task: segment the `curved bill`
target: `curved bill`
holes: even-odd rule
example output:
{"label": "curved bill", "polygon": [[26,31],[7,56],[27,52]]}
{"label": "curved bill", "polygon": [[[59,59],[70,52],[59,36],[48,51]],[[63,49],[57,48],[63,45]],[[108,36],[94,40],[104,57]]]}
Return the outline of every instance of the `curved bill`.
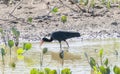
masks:
{"label": "curved bill", "polygon": [[41,40],[40,45],[41,46],[44,42],[45,41]]}

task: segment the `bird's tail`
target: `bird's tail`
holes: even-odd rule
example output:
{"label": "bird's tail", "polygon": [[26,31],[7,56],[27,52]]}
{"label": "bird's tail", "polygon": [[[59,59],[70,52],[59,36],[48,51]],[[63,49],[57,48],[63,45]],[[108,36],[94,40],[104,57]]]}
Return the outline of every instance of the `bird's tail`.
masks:
{"label": "bird's tail", "polygon": [[80,37],[80,33],[78,32],[76,32],[72,34],[76,37]]}
{"label": "bird's tail", "polygon": [[81,36],[79,32],[68,32],[70,33],[66,36],[69,38],[76,37],[80,37]]}

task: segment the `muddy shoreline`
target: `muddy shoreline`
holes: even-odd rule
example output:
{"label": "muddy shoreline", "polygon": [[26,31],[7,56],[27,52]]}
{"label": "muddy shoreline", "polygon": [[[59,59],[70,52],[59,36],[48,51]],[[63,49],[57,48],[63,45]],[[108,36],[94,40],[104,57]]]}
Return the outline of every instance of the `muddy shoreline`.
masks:
{"label": "muddy shoreline", "polygon": [[[44,2],[40,2],[37,0],[35,0],[31,7],[29,2],[23,1],[12,14],[14,16],[9,16],[9,13],[14,9],[15,5],[12,5],[7,7],[6,5],[2,4],[0,6],[1,13],[0,14],[1,19],[0,22],[0,27],[1,27],[7,31],[11,29],[11,27],[15,27],[19,30],[21,34],[20,36],[20,40],[34,41],[38,41],[43,37],[47,35],[49,38],[50,33],[52,32],[61,30],[66,31],[74,31],[82,33],[80,39],[96,39],[113,38],[119,38],[120,36],[120,17],[120,12],[119,8],[115,7],[110,8],[109,10],[105,8],[97,9],[96,7],[95,12],[95,14],[99,14],[100,15],[92,16],[91,14],[87,13],[81,13],[75,12],[72,10],[64,6],[60,7],[62,5],[58,3],[51,2],[51,6],[50,4],[48,9],[47,0]],[[59,12],[55,13],[50,13],[48,16],[48,12],[49,14],[51,8],[56,5],[59,7]],[[68,18],[66,23],[62,23],[61,21],[61,17],[62,15],[66,15],[67,17]],[[34,18],[33,19],[32,23],[28,23],[26,19],[30,17]],[[7,18],[7,21],[3,21],[6,20]],[[18,17],[20,19],[17,19]],[[70,3],[69,5],[71,6]],[[17,18],[15,18],[16,16]]]}

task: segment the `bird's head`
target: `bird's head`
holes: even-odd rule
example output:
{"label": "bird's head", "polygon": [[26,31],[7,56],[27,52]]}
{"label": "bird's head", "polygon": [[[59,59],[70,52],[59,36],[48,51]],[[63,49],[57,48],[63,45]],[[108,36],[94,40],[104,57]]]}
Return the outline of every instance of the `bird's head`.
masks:
{"label": "bird's head", "polygon": [[46,40],[46,38],[42,38],[41,42],[40,43],[40,47]]}
{"label": "bird's head", "polygon": [[44,42],[51,42],[51,39],[48,39],[44,37],[44,39],[43,37],[40,43],[41,46]]}

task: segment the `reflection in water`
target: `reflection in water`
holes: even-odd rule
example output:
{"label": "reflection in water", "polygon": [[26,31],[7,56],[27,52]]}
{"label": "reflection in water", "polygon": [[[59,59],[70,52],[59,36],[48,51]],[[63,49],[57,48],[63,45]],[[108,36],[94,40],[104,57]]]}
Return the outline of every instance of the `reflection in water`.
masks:
{"label": "reflection in water", "polygon": [[[120,59],[119,61],[120,45],[120,40],[118,39],[112,39],[110,40],[94,40],[84,41],[78,42],[80,41],[75,41],[69,42],[70,48],[66,48],[66,44],[65,43],[61,43],[63,44],[63,50],[65,50],[64,67],[67,67],[72,68],[72,73],[75,74],[90,74],[90,71],[91,69],[85,56],[84,53],[87,53],[89,57],[93,57],[97,60],[99,61],[98,54],[98,53],[101,48],[104,49],[104,58],[108,58],[110,62],[110,65],[113,66],[116,64],[117,65],[119,65]],[[32,50],[30,50],[24,54],[24,61],[22,60],[16,60],[16,58],[14,58],[14,61],[16,65],[16,68],[14,70],[10,70],[10,68],[7,62],[6,63],[5,68],[3,67],[1,62],[0,61],[1,68],[0,70],[5,70],[0,73],[1,74],[9,74],[7,73],[16,74],[21,74],[21,70],[23,74],[29,74],[29,70],[32,68],[40,68],[40,54],[41,50],[39,46],[39,43],[34,43],[33,46]],[[48,48],[48,52],[44,55],[43,63],[43,67],[48,67],[56,69],[63,67],[61,65],[61,59],[59,57],[59,44],[56,42],[52,42],[54,43],[45,43],[42,47],[42,48],[46,47]],[[5,62],[7,60],[6,58]],[[68,50],[70,51],[65,51]]]}

